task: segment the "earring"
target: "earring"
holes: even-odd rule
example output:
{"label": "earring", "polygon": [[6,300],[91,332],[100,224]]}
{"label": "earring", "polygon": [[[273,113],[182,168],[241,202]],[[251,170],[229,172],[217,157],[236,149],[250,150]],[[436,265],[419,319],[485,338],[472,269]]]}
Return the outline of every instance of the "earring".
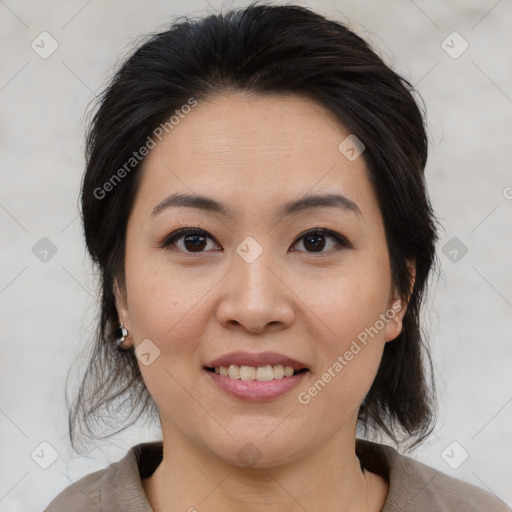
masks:
{"label": "earring", "polygon": [[127,329],[124,326],[122,322],[121,323],[117,330],[116,331],[116,336],[114,342],[115,344],[117,349],[123,348],[122,345],[124,341],[125,341],[129,334]]}

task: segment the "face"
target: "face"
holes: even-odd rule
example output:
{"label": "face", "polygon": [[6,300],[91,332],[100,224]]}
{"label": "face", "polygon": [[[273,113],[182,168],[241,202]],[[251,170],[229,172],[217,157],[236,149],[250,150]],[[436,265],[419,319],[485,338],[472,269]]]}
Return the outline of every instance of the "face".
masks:
{"label": "face", "polygon": [[[125,286],[115,292],[119,314],[139,354],[145,353],[138,361],[145,384],[159,408],[164,437],[179,439],[227,463],[242,466],[244,450],[254,450],[261,468],[288,462],[335,444],[336,439],[354,439],[358,410],[375,377],[385,344],[398,336],[406,304],[399,303],[391,278],[390,264],[381,211],[369,181],[363,154],[354,160],[352,152],[341,152],[339,146],[349,134],[322,106],[294,95],[257,97],[233,93],[219,96],[199,104],[165,135],[145,159],[142,177],[128,223],[125,260]],[[236,351],[257,354],[271,351],[294,359],[308,369],[294,378],[295,385],[273,397],[253,395],[253,400],[231,395],[217,381],[230,378],[204,369],[210,361]],[[202,195],[222,205],[223,210],[173,204],[164,201],[173,194]],[[285,210],[285,206],[309,196],[343,195],[329,205],[311,202]],[[237,379],[253,391],[259,383]]]}

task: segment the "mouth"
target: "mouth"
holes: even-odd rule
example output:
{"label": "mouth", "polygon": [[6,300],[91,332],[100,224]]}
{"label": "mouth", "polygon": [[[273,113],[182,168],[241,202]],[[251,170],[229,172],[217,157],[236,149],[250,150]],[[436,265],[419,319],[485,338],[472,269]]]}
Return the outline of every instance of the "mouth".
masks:
{"label": "mouth", "polygon": [[253,353],[245,351],[238,351],[229,353],[215,359],[206,362],[204,369],[222,376],[234,379],[266,381],[270,380],[287,378],[310,370],[306,364],[287,355],[269,351],[257,353]]}
{"label": "mouth", "polygon": [[254,367],[255,366],[235,365],[233,364],[228,366],[209,367],[205,366],[205,370],[234,380],[253,381],[265,381],[281,379],[285,379],[301,373],[308,372],[309,368],[294,368],[290,366],[276,365],[269,365]]}
{"label": "mouth", "polygon": [[284,396],[306,379],[311,370],[305,367],[297,368],[280,365],[250,366],[230,364],[229,366],[206,366],[202,368],[212,384],[229,396],[238,400],[253,402],[260,402],[277,399]]}

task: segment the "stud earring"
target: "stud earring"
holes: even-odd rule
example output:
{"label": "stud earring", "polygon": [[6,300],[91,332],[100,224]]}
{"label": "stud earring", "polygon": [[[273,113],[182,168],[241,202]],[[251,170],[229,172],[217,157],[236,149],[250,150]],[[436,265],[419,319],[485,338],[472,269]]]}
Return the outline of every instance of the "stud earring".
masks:
{"label": "stud earring", "polygon": [[124,348],[122,345],[127,338],[129,334],[127,329],[124,326],[122,322],[121,323],[116,331],[114,343],[115,343],[117,349]]}

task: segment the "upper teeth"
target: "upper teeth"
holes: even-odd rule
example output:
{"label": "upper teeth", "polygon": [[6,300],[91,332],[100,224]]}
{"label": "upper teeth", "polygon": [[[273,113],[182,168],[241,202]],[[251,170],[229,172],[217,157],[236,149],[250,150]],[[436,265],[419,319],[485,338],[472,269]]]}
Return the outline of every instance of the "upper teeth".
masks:
{"label": "upper teeth", "polygon": [[294,370],[291,366],[275,365],[269,365],[258,367],[248,366],[231,365],[227,366],[222,366],[214,368],[216,373],[233,379],[250,380],[266,381],[274,379],[280,379],[284,377],[289,377],[294,374]]}

